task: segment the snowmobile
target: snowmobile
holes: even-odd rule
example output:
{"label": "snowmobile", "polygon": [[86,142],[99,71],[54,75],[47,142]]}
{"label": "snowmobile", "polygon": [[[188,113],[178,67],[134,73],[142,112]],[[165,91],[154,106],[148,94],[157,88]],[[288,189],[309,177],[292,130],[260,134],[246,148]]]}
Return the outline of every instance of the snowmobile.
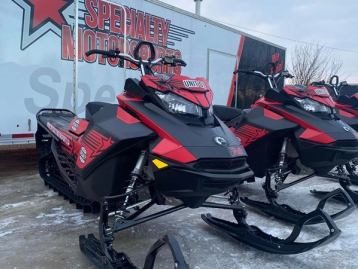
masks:
{"label": "snowmobile", "polygon": [[[268,203],[252,200],[246,197],[240,199],[246,204],[276,218],[292,223],[296,223],[304,216],[310,214],[298,210],[286,204],[281,204],[277,201],[279,191],[283,190],[316,176],[327,176],[328,172],[335,166],[346,163],[358,156],[358,135],[351,127],[339,119],[335,112],[334,103],[326,88],[313,86],[306,87],[302,86],[286,86],[280,89],[277,85],[280,79],[292,77],[287,71],[274,74],[265,74],[259,71],[245,70],[238,70],[234,73],[256,76],[265,80],[269,84],[269,88],[264,95],[253,104],[250,109],[240,110],[224,106],[213,105],[214,114],[224,121],[231,130],[242,142],[248,154],[248,162],[256,177],[266,177],[263,186]],[[328,176],[338,179],[343,189],[339,188],[325,195],[319,203],[317,208],[324,208],[328,200],[337,199],[344,201],[346,205],[344,209],[332,215],[333,219],[341,218],[351,213],[355,207],[354,202],[349,194],[355,194],[350,188],[350,180],[342,175],[330,174]],[[309,174],[289,182],[287,178],[289,174],[304,174],[300,171],[310,171]],[[317,224],[320,220],[314,219],[305,224]]]}
{"label": "snowmobile", "polygon": [[[335,108],[340,119],[345,122],[355,130],[358,131],[358,93],[356,93],[351,96],[343,95],[341,89],[349,84],[345,81],[339,82],[339,76],[335,75],[330,78],[329,84],[323,80],[318,82],[314,82],[310,85],[318,86],[322,86],[326,87],[331,90],[330,93],[335,102]],[[337,166],[336,169],[340,174],[344,175],[346,170],[348,172],[348,176],[353,184],[358,185],[358,170],[357,166],[358,164],[358,160],[354,159],[346,164]]]}
{"label": "snowmobile", "polygon": [[[212,102],[213,94],[207,81],[203,78],[192,78],[179,75],[154,73],[154,67],[161,65],[167,65],[171,67],[186,66],[184,61],[173,56],[155,58],[154,46],[148,42],[139,42],[132,56],[116,50],[89,50],[86,54],[120,60],[138,68],[141,73],[140,80],[130,78],[126,80],[123,93],[117,96],[118,104],[112,104],[93,102],[87,104],[85,118],[80,118],[70,111],[61,109],[43,109],[37,113],[38,127],[36,142],[39,155],[39,172],[44,181],[77,205],[93,211],[100,210],[99,225],[99,239],[92,235],[80,237],[81,250],[98,266],[108,268],[118,268],[124,257],[113,248],[114,234],[126,229],[185,208],[195,208],[202,207],[232,210],[236,223],[216,218],[208,214],[201,217],[209,224],[235,238],[256,248],[275,253],[287,254],[300,253],[329,242],[338,237],[340,231],[327,213],[320,208],[311,214],[303,217],[294,227],[292,234],[286,239],[276,238],[245,222],[247,213],[240,202],[238,192],[231,195],[231,203],[221,203],[206,201],[210,196],[224,192],[233,187],[252,179],[253,173],[246,161],[247,155],[240,141],[221,120],[212,113]],[[329,234],[316,241],[308,242],[296,242],[305,223],[318,218],[322,219],[328,227]],[[156,204],[170,207],[144,216],[139,216]],[[143,52],[148,51],[149,59],[142,59]]]}

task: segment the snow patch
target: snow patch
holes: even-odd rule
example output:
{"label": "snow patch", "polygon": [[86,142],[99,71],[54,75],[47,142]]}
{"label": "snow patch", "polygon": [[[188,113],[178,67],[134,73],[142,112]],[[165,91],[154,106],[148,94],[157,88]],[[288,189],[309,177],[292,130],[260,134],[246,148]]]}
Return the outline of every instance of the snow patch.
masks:
{"label": "snow patch", "polygon": [[37,217],[36,215],[36,219],[40,219],[44,221],[40,224],[43,226],[48,226],[61,224],[65,223],[68,225],[75,225],[73,226],[82,225],[91,222],[96,219],[84,219],[83,213],[81,212],[70,213],[66,213],[63,207],[58,207],[50,209],[53,212],[47,213],[40,213]]}
{"label": "snow patch", "polygon": [[0,233],[0,238],[4,237],[5,236],[13,233],[13,231],[8,231]]}
{"label": "snow patch", "polygon": [[12,216],[11,218],[7,218],[0,221],[0,230],[5,228],[11,224],[17,223],[16,222]]}
{"label": "snow patch", "polygon": [[29,204],[32,202],[26,201],[25,202],[21,202],[9,204],[2,205],[0,208],[0,210],[3,209],[12,209],[24,206]]}
{"label": "snow patch", "polygon": [[57,193],[53,192],[55,191],[50,190],[46,191],[45,191],[41,193],[37,193],[33,195],[36,197],[50,197],[57,196]]}

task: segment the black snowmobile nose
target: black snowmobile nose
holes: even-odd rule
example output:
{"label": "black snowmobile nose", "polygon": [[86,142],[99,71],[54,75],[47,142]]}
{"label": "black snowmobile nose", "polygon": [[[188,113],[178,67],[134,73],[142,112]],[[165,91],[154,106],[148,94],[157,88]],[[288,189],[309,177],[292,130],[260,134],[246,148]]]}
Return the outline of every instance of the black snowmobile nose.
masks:
{"label": "black snowmobile nose", "polygon": [[[180,166],[177,164],[170,165],[164,169],[158,170],[154,172],[156,182],[156,186],[161,192],[167,196],[174,197],[184,202],[185,205],[192,208],[197,208],[210,196],[216,194],[226,192],[231,187],[241,184],[243,181],[251,179],[253,177],[253,173],[246,162],[245,157],[243,160],[238,162],[238,166],[235,165],[230,168],[222,163],[221,165],[216,165],[216,169],[213,169],[212,164],[215,160],[199,162],[195,162],[189,165],[184,166]],[[215,162],[218,164],[219,161]]]}

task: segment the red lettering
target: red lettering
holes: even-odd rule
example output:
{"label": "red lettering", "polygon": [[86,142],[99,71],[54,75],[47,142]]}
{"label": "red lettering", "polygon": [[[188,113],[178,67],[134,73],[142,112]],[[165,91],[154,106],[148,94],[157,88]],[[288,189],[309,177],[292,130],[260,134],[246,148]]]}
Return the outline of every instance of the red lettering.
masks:
{"label": "red lettering", "polygon": [[[84,43],[83,50],[85,53],[90,50],[92,49],[96,49],[96,36],[94,32],[90,29],[87,29],[83,31],[83,37]],[[92,63],[96,61],[97,57],[96,53],[90,56],[86,56],[84,53],[84,60],[89,63]]]}
{"label": "red lettering", "polygon": [[[118,15],[118,11],[121,15],[122,13],[122,8],[119,7],[115,5],[111,5],[111,11],[110,28],[110,32],[115,33],[117,34],[122,33],[123,29],[122,29],[123,24],[121,21],[121,16]],[[117,26],[117,23],[120,24],[120,27]]]}
{"label": "red lettering", "polygon": [[167,45],[167,40],[169,31],[169,27],[171,23],[171,22],[172,21],[168,20],[161,19],[160,25],[161,31],[161,35],[162,37],[161,42],[157,43],[162,45],[165,46]]}
{"label": "red lettering", "polygon": [[110,16],[110,8],[109,3],[103,1],[99,1],[98,6],[98,27],[100,30],[104,30],[105,28],[105,22],[109,20]]}
{"label": "red lettering", "polygon": [[97,7],[98,1],[99,0],[85,0],[85,6],[89,14],[85,14],[85,22],[88,27],[92,28],[96,28],[97,26],[97,14],[94,8]]}
{"label": "red lettering", "polygon": [[136,34],[136,38],[139,39],[144,40],[145,38],[145,32],[144,17],[144,13],[140,11],[138,11],[137,18],[136,27],[137,25]]}
{"label": "red lettering", "polygon": [[154,30],[153,37],[153,43],[158,44],[159,44],[159,26],[161,19],[157,17],[154,17],[153,19],[154,25],[153,32]]}
{"label": "red lettering", "polygon": [[146,14],[145,17],[146,24],[145,27],[145,40],[151,42],[152,42],[151,31],[151,16],[150,14]]}
{"label": "red lettering", "polygon": [[131,16],[130,23],[130,32],[129,32],[131,37],[136,38],[136,10],[132,8],[131,10],[130,8],[130,18]]}
{"label": "red lettering", "polygon": [[62,30],[61,57],[64,60],[68,60],[73,61],[74,59],[74,42],[72,33],[71,28],[69,25],[62,25]]}

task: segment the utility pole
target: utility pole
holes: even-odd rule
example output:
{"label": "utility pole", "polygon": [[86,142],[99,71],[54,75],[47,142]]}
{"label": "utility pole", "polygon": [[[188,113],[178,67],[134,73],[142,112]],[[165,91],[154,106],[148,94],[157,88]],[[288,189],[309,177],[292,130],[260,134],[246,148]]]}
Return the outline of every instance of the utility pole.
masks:
{"label": "utility pole", "polygon": [[195,9],[195,14],[199,16],[201,15],[201,2],[204,0],[194,0],[195,4],[196,4]]}

